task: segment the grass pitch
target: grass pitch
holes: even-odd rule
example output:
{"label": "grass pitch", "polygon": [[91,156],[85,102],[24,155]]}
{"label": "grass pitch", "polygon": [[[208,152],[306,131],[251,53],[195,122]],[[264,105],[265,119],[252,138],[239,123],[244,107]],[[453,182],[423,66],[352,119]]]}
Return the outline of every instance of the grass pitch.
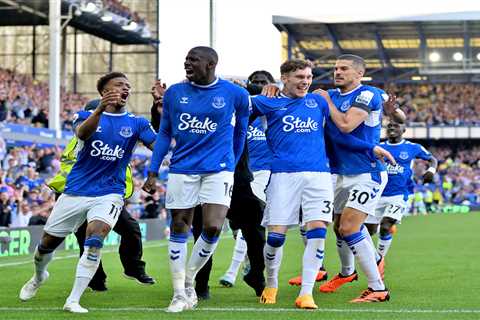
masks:
{"label": "grass pitch", "polygon": [[[300,272],[303,245],[297,229],[290,231],[287,238],[280,275],[280,285],[277,305],[273,306],[260,305],[254,293],[239,277],[233,288],[223,288],[218,283],[219,278],[229,265],[234,241],[227,234],[222,238],[214,257],[214,266],[210,281],[211,297],[210,301],[201,301],[197,309],[179,314],[166,314],[164,309],[170,301],[172,292],[165,241],[150,242],[145,244],[144,259],[147,263],[147,271],[157,279],[157,285],[144,287],[122,277],[122,268],[114,248],[107,249],[103,256],[104,266],[108,275],[107,285],[109,289],[106,293],[85,292],[81,304],[91,311],[83,316],[63,312],[61,308],[72,287],[77,259],[69,253],[59,252],[49,267],[50,278],[31,301],[19,302],[18,295],[20,288],[32,275],[31,257],[0,258],[0,319],[97,319],[265,319],[269,318],[286,319],[390,319],[480,319],[480,280],[476,273],[480,270],[480,244],[478,234],[480,227],[480,212],[465,214],[449,214],[407,217],[399,227],[386,261],[386,283],[391,291],[391,301],[386,303],[368,304],[351,304],[347,302],[358,295],[367,286],[365,277],[360,271],[360,280],[344,287],[334,294],[320,294],[316,285],[314,297],[320,309],[316,311],[296,310],[293,305],[299,288],[288,286],[287,280]],[[328,230],[325,264],[331,278],[340,269],[333,232]]]}

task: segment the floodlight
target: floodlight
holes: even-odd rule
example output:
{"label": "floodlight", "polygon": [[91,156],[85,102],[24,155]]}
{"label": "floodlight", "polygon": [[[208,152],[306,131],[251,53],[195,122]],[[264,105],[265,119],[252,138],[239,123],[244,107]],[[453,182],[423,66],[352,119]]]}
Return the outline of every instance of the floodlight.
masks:
{"label": "floodlight", "polygon": [[429,60],[432,62],[436,62],[440,61],[441,57],[439,53],[437,52],[431,52],[429,56]]}
{"label": "floodlight", "polygon": [[452,57],[453,57],[453,60],[459,62],[457,61],[461,61],[463,58],[463,54],[460,52],[455,52]]}

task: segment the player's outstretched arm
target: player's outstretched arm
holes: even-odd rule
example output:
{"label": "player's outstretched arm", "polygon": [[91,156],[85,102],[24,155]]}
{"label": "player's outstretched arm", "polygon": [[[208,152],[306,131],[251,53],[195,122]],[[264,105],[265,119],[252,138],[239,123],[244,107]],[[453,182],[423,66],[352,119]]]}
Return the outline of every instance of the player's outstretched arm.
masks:
{"label": "player's outstretched arm", "polygon": [[359,126],[362,122],[366,120],[368,116],[368,112],[360,108],[352,107],[345,113],[340,112],[334,104],[330,98],[328,92],[322,89],[316,89],[313,93],[320,95],[327,101],[331,118],[340,131],[344,133],[350,133]]}
{"label": "player's outstretched arm", "polygon": [[121,95],[119,92],[111,91],[103,95],[99,105],[92,113],[91,115],[75,128],[75,133],[77,137],[81,140],[86,140],[96,132],[100,119],[101,114],[103,113],[108,105],[114,105],[118,103],[121,99]]}

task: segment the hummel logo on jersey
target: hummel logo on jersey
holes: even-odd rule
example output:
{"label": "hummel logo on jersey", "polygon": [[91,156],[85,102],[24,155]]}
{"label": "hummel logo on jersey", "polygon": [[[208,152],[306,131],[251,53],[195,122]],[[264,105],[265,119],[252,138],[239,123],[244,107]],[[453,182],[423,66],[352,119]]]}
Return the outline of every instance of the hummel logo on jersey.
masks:
{"label": "hummel logo on jersey", "polygon": [[293,115],[289,115],[282,118],[282,122],[284,123],[283,130],[285,132],[289,132],[293,131],[296,133],[307,133],[318,130],[318,122],[317,122],[309,117],[306,121],[302,120],[301,118],[292,116]]}
{"label": "hummel logo on jersey", "polygon": [[96,130],[96,132],[101,133],[102,131],[101,126],[98,126]]}
{"label": "hummel logo on jersey", "polygon": [[370,193],[371,199],[374,199],[379,191],[381,189],[373,188],[373,194],[372,192]]}
{"label": "hummel logo on jersey", "polygon": [[206,117],[204,121],[199,120],[196,116],[193,116],[188,113],[182,113],[179,118],[180,122],[177,129],[184,131],[189,130],[189,132],[199,134],[206,134],[209,132],[215,132],[217,127],[217,123],[213,122],[209,117]]}
{"label": "hummel logo on jersey", "polygon": [[248,128],[247,135],[247,140],[266,140],[266,137],[264,132],[253,126],[249,126]]}
{"label": "hummel logo on jersey", "polygon": [[120,146],[116,145],[114,149],[113,149],[107,144],[100,140],[94,140],[91,145],[93,149],[89,154],[93,157],[100,157],[101,160],[115,161],[115,160],[123,158],[125,152]]}
{"label": "hummel logo on jersey", "polygon": [[188,102],[188,97],[181,97],[180,102],[182,104],[188,104],[189,100]]}

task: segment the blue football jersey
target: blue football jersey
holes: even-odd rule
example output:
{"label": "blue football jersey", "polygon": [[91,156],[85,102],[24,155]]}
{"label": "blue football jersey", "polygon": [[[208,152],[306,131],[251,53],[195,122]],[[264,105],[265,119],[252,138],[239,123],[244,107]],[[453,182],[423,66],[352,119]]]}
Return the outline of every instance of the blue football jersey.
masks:
{"label": "blue football jersey", "polygon": [[272,173],[285,172],[303,172],[307,171],[322,172],[330,172],[329,163],[325,150],[324,129],[325,120],[330,115],[327,103],[321,96],[314,94],[308,94],[303,98],[290,98],[283,95],[275,98],[268,98],[264,96],[257,96],[252,98],[252,114],[258,116],[265,115],[267,123],[266,139],[273,156],[271,167]]}
{"label": "blue football jersey", "polygon": [[267,144],[264,126],[262,122],[261,118],[257,118],[249,125],[247,134],[247,138],[249,157],[249,167],[251,171],[268,170],[271,168],[272,154]]}
{"label": "blue football jersey", "polygon": [[403,140],[395,145],[388,142],[381,143],[381,147],[390,152],[397,162],[395,166],[387,163],[388,182],[383,192],[382,196],[405,195],[406,199],[410,193],[411,194],[413,183],[412,181],[414,160],[417,159],[430,160],[432,157],[431,153],[426,150],[422,145]]}
{"label": "blue football jersey", "polygon": [[192,174],[213,173],[223,171],[233,171],[245,144],[248,123],[250,99],[246,90],[230,82],[217,78],[213,83],[203,86],[188,82],[184,82],[173,85],[166,91],[163,101],[163,112],[160,127],[152,157],[152,161],[149,172],[157,172],[163,159],[167,153],[172,137],[176,143],[170,163],[170,173]]}
{"label": "blue football jersey", "polygon": [[[361,85],[348,93],[341,93],[339,89],[333,89],[328,91],[331,99],[339,111],[346,113],[352,106],[360,108],[368,112],[368,118],[349,134],[358,139],[373,144],[378,144],[380,140],[383,103],[383,98],[380,89],[365,85]],[[383,171],[385,170],[384,165],[370,152],[346,148],[337,143],[332,142],[329,148],[329,155],[331,168],[333,173],[344,175],[353,175]]]}
{"label": "blue football jersey", "polygon": [[[146,119],[126,112],[118,114],[103,112],[97,130],[91,137],[84,141],[79,140],[77,147],[77,160],[67,178],[64,193],[72,195],[85,196],[100,196],[113,193],[123,195],[125,191],[126,168],[129,163],[135,147],[139,140],[146,145],[152,144],[155,140],[156,133]],[[90,116],[91,111],[79,111],[74,122],[74,128]]]}

